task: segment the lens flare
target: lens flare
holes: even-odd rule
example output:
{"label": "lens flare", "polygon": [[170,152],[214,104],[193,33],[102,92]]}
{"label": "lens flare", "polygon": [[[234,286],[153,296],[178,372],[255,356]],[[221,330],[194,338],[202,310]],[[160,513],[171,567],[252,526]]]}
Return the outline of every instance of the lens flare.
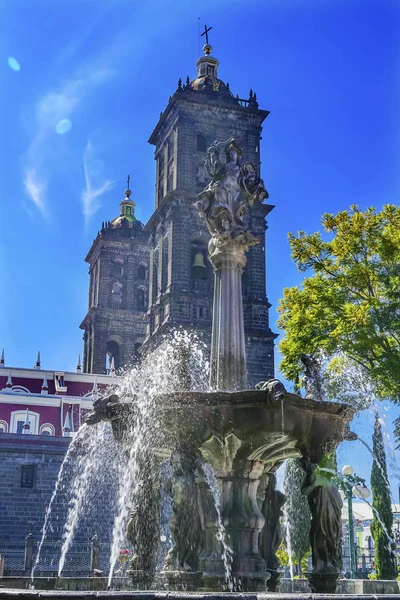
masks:
{"label": "lens flare", "polygon": [[17,72],[20,71],[20,65],[18,61],[13,57],[8,57],[8,64],[11,69]]}
{"label": "lens flare", "polygon": [[68,119],[61,119],[57,124],[55,128],[56,133],[57,133],[61,135],[66,133],[70,131],[72,126],[72,122]]}

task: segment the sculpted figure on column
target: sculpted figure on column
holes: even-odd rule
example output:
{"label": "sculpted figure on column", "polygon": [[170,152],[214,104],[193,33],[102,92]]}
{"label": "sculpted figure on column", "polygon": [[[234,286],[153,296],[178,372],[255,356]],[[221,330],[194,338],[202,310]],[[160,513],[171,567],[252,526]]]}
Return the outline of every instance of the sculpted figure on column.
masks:
{"label": "sculpted figure on column", "polygon": [[217,240],[221,242],[238,237],[242,238],[245,233],[249,234],[248,245],[257,243],[256,239],[251,243],[251,235],[243,220],[249,208],[256,202],[262,203],[269,196],[262,181],[256,174],[255,167],[249,162],[241,164],[242,149],[236,139],[230,137],[225,146],[225,162],[221,161],[220,154],[221,143],[215,141],[208,150],[205,166],[212,180],[199,195],[196,205],[201,215],[205,220],[209,231],[214,239],[212,243],[215,245]]}

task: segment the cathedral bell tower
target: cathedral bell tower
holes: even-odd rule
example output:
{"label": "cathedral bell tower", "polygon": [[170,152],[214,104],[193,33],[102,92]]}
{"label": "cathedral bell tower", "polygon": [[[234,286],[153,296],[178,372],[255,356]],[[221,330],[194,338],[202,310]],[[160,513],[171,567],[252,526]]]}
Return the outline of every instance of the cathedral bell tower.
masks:
{"label": "cathedral bell tower", "polygon": [[[207,150],[215,140],[221,143],[233,137],[238,141],[243,151],[243,161],[250,161],[260,176],[260,142],[263,122],[270,112],[259,108],[256,95],[251,89],[247,100],[233,94],[228,83],[224,83],[218,76],[219,61],[212,55],[212,48],[208,41],[203,48],[204,54],[196,63],[197,75],[193,81],[188,76],[184,84],[180,78],[177,86],[148,141],[155,147],[156,175],[155,211],[144,228],[149,236],[150,263],[149,270],[149,303],[147,328],[144,352],[163,342],[166,333],[179,326],[197,331],[206,343],[210,344],[213,289],[214,281],[212,269],[207,256],[207,246],[210,236],[194,205],[198,195],[210,180],[205,165]],[[261,243],[250,249],[242,280],[248,375],[249,386],[274,376],[273,346],[275,336],[269,326],[269,305],[266,295],[265,236],[266,217],[273,207],[263,203],[253,211],[251,226],[261,237]]]}
{"label": "cathedral bell tower", "polygon": [[117,369],[134,361],[138,350],[145,336],[145,324],[147,303],[149,252],[147,242],[149,237],[143,230],[143,224],[135,218],[135,203],[131,198],[128,176],[128,188],[125,192],[125,197],[120,204],[120,215],[111,221],[103,224],[85,260],[89,263],[89,273],[90,277],[88,311],[80,327],[84,332],[84,348],[83,371],[90,373],[108,373],[111,365]]}

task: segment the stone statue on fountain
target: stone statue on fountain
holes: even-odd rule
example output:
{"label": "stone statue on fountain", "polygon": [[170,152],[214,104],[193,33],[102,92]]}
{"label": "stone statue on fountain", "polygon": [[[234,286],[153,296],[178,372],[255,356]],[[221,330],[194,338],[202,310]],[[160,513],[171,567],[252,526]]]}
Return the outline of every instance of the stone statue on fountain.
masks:
{"label": "stone statue on fountain", "polygon": [[[250,246],[260,243],[260,236],[251,230],[249,210],[256,203],[261,203],[269,196],[263,182],[257,175],[254,165],[249,162],[241,163],[242,150],[237,140],[232,137],[225,142],[225,160],[221,160],[221,143],[215,141],[208,150],[205,166],[212,180],[199,195],[196,205],[211,235],[209,246],[209,258],[215,273],[212,346],[211,351],[211,371],[210,384],[212,389],[221,389],[238,390],[247,388],[247,378],[243,318],[241,277],[247,261],[246,254]],[[223,338],[219,339],[217,332],[222,324],[235,323],[235,327],[225,329]],[[231,298],[229,308],[223,298]]]}
{"label": "stone statue on fountain", "polygon": [[199,195],[196,205],[201,215],[205,220],[208,229],[212,237],[209,248],[211,255],[214,248],[234,241],[248,247],[259,242],[258,237],[250,231],[245,222],[245,218],[248,212],[248,208],[253,206],[255,202],[262,203],[268,196],[263,181],[257,177],[255,167],[249,162],[241,164],[242,151],[238,142],[234,138],[230,138],[225,145],[225,161],[221,161],[220,144],[216,140],[208,150],[205,167],[211,178],[211,182],[207,186]]}
{"label": "stone statue on fountain", "polygon": [[172,498],[173,515],[170,524],[174,544],[166,557],[165,571],[190,571],[194,572],[198,570],[199,556],[204,544],[204,517],[201,504],[201,499],[197,482],[202,476],[200,458],[196,453],[187,448],[182,447],[174,451],[171,457],[172,475],[167,484],[166,491]]}

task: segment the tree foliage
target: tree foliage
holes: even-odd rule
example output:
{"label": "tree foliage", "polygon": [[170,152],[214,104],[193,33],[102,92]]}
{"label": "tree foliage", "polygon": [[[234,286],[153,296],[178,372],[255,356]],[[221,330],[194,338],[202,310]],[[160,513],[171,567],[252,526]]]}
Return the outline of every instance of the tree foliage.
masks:
{"label": "tree foliage", "polygon": [[294,555],[300,577],[302,576],[303,558],[309,551],[310,547],[310,539],[309,537],[311,517],[307,497],[302,493],[302,489],[305,479],[305,473],[302,467],[299,459],[288,459],[286,463],[286,468],[283,489],[286,496],[285,513],[288,520],[289,527],[292,556]]}
{"label": "tree foliage", "polygon": [[372,505],[375,510],[371,529],[375,550],[375,554],[374,558],[376,574],[378,579],[396,579],[397,573],[393,549],[394,545],[392,541],[393,535],[392,531],[393,523],[393,517],[390,494],[388,483],[386,461],[381,425],[378,413],[376,410],[373,440],[373,453],[375,458],[373,462],[371,474]]}
{"label": "tree foliage", "polygon": [[289,234],[292,256],[299,270],[308,274],[301,287],[286,288],[279,306],[280,317],[277,325],[286,333],[279,346],[283,359],[280,367],[286,377],[295,382],[299,381],[301,369],[299,360],[302,353],[312,354],[321,349],[330,358],[339,352],[366,372],[374,385],[376,397],[400,401],[400,208],[387,204],[379,213],[370,207],[363,213],[356,205],[336,215],[323,214],[322,224],[328,240],[323,239],[320,233],[307,234],[303,232]]}

